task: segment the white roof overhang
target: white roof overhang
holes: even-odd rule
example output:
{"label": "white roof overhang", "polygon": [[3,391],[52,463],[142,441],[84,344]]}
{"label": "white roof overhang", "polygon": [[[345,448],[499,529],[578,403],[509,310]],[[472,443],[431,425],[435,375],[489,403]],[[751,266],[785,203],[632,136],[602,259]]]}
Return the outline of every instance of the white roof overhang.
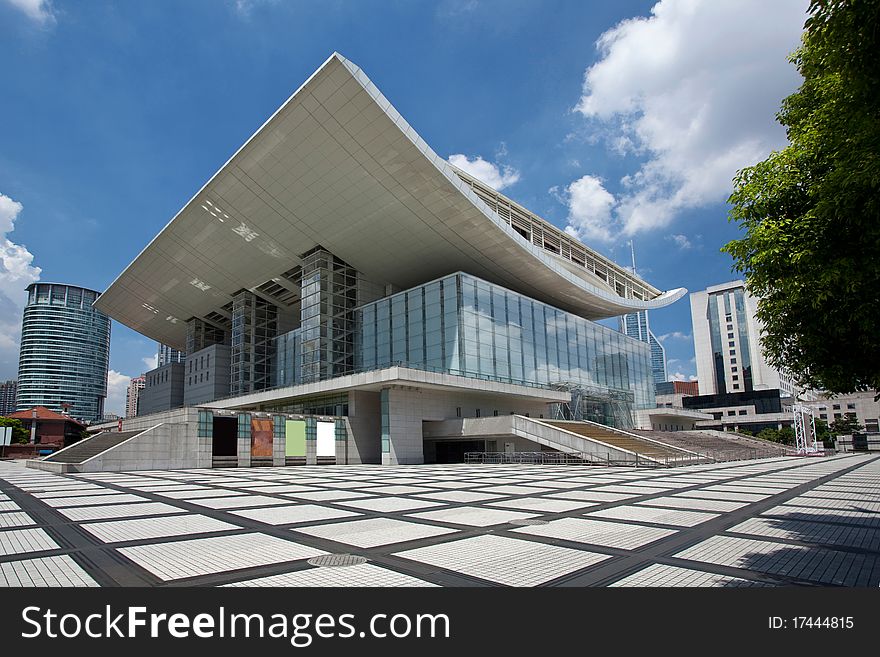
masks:
{"label": "white roof overhang", "polygon": [[185,345],[185,320],[219,311],[238,290],[255,288],[298,266],[301,255],[320,244],[373,281],[404,289],[455,271],[464,271],[587,318],[595,319],[666,306],[687,293],[681,287],[645,301],[620,297],[594,275],[534,245],[514,231],[468,187],[445,160],[432,151],[359,68],[335,52],[270,118],[193,197],[95,302],[96,308],[150,338],[181,349]]}

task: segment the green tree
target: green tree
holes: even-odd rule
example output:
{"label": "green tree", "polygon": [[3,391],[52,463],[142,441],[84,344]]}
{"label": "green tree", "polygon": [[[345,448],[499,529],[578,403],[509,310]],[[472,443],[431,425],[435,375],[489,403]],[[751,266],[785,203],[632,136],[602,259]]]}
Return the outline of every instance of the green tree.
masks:
{"label": "green tree", "polygon": [[834,436],[847,435],[862,431],[865,428],[854,418],[845,415],[840,418],[835,419],[829,427],[830,431]]}
{"label": "green tree", "polygon": [[791,427],[784,427],[778,430],[777,437],[777,442],[787,445],[795,445],[796,439],[795,430]]}
{"label": "green tree", "polygon": [[816,419],[815,421],[816,439],[822,441],[825,448],[834,448],[834,437],[827,423],[821,419]]}
{"label": "green tree", "polygon": [[27,444],[29,441],[29,434],[22,424],[21,420],[7,417],[0,417],[0,427],[11,426],[13,430],[11,440],[12,444]]}
{"label": "green tree", "polygon": [[880,64],[880,0],[812,0],[801,46],[790,58],[804,78],[799,90],[784,100],[776,119],[785,127],[790,145],[754,166],[740,170],[734,180],[730,218],[747,231],[744,238],[730,242],[722,250],[733,256],[735,269],[743,274],[749,291],[759,299],[757,315],[765,330],[761,342],[766,358],[773,366],[790,371],[801,385],[841,393],[880,388],[880,258],[876,257],[880,243]]}
{"label": "green tree", "polygon": [[755,436],[759,439],[774,442],[778,442],[779,433],[777,429],[768,427],[768,428],[763,429]]}

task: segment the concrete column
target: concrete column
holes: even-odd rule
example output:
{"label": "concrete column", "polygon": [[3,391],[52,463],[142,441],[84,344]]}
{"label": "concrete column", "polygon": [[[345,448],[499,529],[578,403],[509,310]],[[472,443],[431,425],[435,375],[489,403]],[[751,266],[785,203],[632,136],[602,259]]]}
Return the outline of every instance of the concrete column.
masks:
{"label": "concrete column", "polygon": [[250,414],[246,413],[238,413],[238,438],[237,442],[238,452],[238,467],[251,467],[251,435]]}
{"label": "concrete column", "polygon": [[285,452],[286,454],[285,417],[276,415],[273,418],[273,466],[277,467],[285,465],[286,461]]}
{"label": "concrete column", "polygon": [[348,440],[348,432],[345,420],[345,418],[335,419],[335,442],[336,464],[348,464],[347,452]]}
{"label": "concrete column", "polygon": [[422,431],[422,418],[421,391],[417,389],[390,387],[382,390],[381,402],[382,420],[382,462],[387,465],[408,464],[424,464],[424,449]]}
{"label": "concrete column", "polygon": [[317,420],[313,417],[305,417],[306,451],[306,465],[317,465]]}

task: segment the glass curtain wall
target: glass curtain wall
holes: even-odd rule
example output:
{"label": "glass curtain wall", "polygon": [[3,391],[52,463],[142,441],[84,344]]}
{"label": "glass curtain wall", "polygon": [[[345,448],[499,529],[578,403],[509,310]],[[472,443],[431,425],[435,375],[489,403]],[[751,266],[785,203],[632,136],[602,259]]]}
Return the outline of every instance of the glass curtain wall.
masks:
{"label": "glass curtain wall", "polygon": [[629,393],[636,408],[654,407],[650,352],[649,346],[611,329],[466,274],[458,273],[360,307],[357,311],[356,369],[369,370],[397,364],[479,378],[528,384],[583,386]]}

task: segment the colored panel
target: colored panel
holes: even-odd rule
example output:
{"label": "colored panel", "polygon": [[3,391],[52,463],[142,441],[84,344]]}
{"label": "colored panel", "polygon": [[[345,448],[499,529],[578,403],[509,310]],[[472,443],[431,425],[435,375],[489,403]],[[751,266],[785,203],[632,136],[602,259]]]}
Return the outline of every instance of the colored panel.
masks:
{"label": "colored panel", "polygon": [[272,457],[273,433],[273,424],[271,419],[261,418],[252,418],[251,423],[251,457]]}
{"label": "colored panel", "polygon": [[317,424],[317,457],[334,457],[336,453],[335,450],[335,422],[325,422],[319,421]]}
{"label": "colored panel", "polygon": [[287,420],[285,423],[285,443],[286,441],[285,455],[293,457],[304,457],[306,454],[306,439],[305,422],[301,420]]}

